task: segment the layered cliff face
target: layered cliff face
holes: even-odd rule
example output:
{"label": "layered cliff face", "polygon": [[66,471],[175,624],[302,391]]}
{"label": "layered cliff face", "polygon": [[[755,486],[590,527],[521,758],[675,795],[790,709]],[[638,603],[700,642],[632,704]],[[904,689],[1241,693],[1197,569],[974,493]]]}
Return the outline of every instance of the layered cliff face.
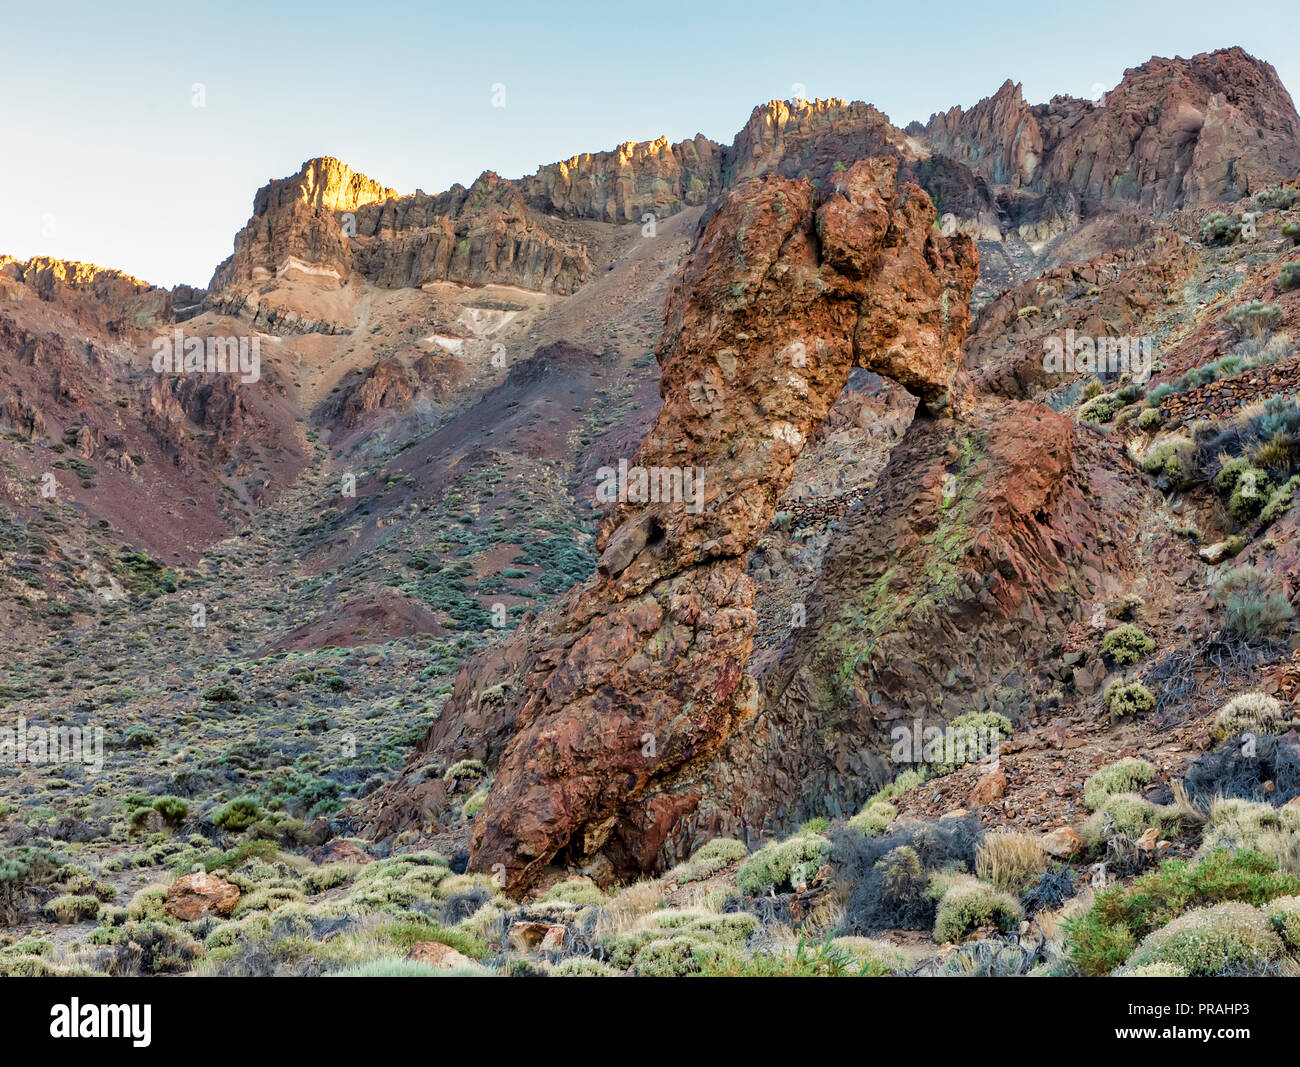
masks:
{"label": "layered cliff face", "polygon": [[736,184],[759,174],[772,172],[788,178],[805,173],[814,176],[836,167],[841,170],[854,160],[872,157],[902,158],[904,138],[901,132],[891,125],[887,117],[870,104],[831,99],[811,101],[773,101],[756,108],[728,151],[725,172],[728,184]]}
{"label": "layered cliff face", "polygon": [[255,286],[279,277],[310,280],[325,286],[339,286],[351,272],[351,255],[347,239],[335,213],[353,212],[362,205],[395,196],[396,192],[358,173],[334,158],[323,158],[307,161],[297,175],[271,182],[255,195],[252,219],[236,236],[234,255],[217,267],[208,289],[214,294],[235,286]]}
{"label": "layered cliff face", "polygon": [[614,223],[641,222],[646,212],[662,217],[687,207],[701,205],[722,189],[723,146],[699,134],[695,138],[670,145],[666,138],[645,142],[629,142],[612,151],[584,154],[539,169],[536,174],[519,180],[520,191],[529,205],[545,213]]}
{"label": "layered cliff face", "polygon": [[355,262],[359,272],[373,284],[386,288],[417,287],[439,280],[473,284],[497,283],[563,294],[575,292],[595,271],[585,245],[553,221],[531,209],[517,185],[486,173],[459,199],[432,198],[419,194],[364,208],[356,216]]}
{"label": "layered cliff face", "polygon": [[[598,577],[488,658],[494,671],[503,658],[518,665],[517,683],[491,715],[502,724],[469,737],[435,726],[424,747],[441,760],[468,742],[472,749],[513,732],[471,845],[474,866],[503,871],[511,890],[524,890],[561,849],[590,859],[609,842],[626,840],[625,813],[648,791],[714,752],[756,705],[756,685],[746,672],[757,624],[744,559],[770,521],[802,448],[841,392],[854,364],[896,375],[930,407],[949,411],[961,398],[959,353],[977,261],[969,239],[939,236],[930,199],[915,185],[898,186],[894,159],[870,159],[850,166],[834,184],[766,175],[740,183],[713,214],[670,296],[659,354],[664,410],[630,466],[656,482],[645,498],[627,485],[601,533]],[[464,674],[442,719],[455,724],[481,710],[489,683],[481,665]],[[442,798],[418,787],[379,814],[381,832],[409,819],[420,822]]]}
{"label": "layered cliff face", "polygon": [[1096,103],[1059,96],[1049,104],[1031,107],[1025,102],[1019,86],[1007,81],[994,96],[981,101],[967,112],[957,107],[909,130],[927,142],[932,152],[954,158],[994,184],[1043,192],[1063,187],[1104,204],[1127,204],[1157,214],[1241,197],[1293,176],[1300,167],[1300,123],[1292,101],[1271,66],[1233,48],[1183,59],[1156,59],[1126,72],[1120,84]]}

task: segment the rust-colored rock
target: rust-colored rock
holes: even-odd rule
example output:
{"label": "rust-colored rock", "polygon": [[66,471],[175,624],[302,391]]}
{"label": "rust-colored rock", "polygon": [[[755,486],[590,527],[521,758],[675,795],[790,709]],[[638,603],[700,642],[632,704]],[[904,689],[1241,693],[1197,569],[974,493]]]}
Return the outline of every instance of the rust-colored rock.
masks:
{"label": "rust-colored rock", "polygon": [[337,838],[312,850],[307,856],[312,862],[321,865],[340,863],[367,864],[374,861],[374,857],[352,842],[345,839]]}
{"label": "rust-colored rock", "polygon": [[908,130],[927,139],[932,150],[962,163],[989,182],[1042,193],[1062,188],[1097,201],[1135,205],[1154,214],[1241,197],[1293,176],[1300,165],[1300,125],[1293,103],[1273,68],[1236,47],[1185,58],[1155,58],[1126,72],[1118,87],[1092,101],[1060,96],[1045,105],[1029,106],[1017,86],[1007,81],[996,94],[966,111],[956,107]]}
{"label": "rust-colored rock", "polygon": [[449,969],[461,967],[480,968],[480,964],[473,959],[446,945],[436,942],[416,942],[408,953],[408,958],[420,963],[424,963],[439,969]]}
{"label": "rust-colored rock", "polygon": [[507,935],[508,942],[511,948],[518,952],[525,953],[557,950],[562,947],[566,932],[564,925],[546,923],[535,921],[519,921],[512,924]]}
{"label": "rust-colored rock", "polygon": [[1083,853],[1084,843],[1081,837],[1070,827],[1062,826],[1044,835],[1041,840],[1042,847],[1050,856],[1060,859],[1069,859]]}
{"label": "rust-colored rock", "polygon": [[982,776],[976,783],[967,797],[967,806],[973,808],[989,804],[1005,796],[1008,786],[1007,777],[1003,769],[999,768]]}
{"label": "rust-colored rock", "polygon": [[[481,870],[504,867],[509,892],[520,892],[562,848],[577,856],[596,854],[615,832],[626,804],[683,767],[706,762],[755,706],[756,685],[745,673],[756,624],[743,558],[768,525],[799,453],[838,397],[854,364],[897,374],[932,409],[951,410],[962,394],[960,344],[965,332],[977,258],[968,238],[945,239],[934,229],[935,209],[916,185],[896,186],[897,162],[886,158],[859,162],[817,190],[809,180],[765,176],[739,185],[709,220],[671,295],[660,348],[664,407],[629,468],[665,474],[672,498],[640,502],[638,491],[614,510],[600,533],[598,577],[549,611],[534,630],[514,635],[502,656],[519,664],[522,676],[489,679],[472,665],[460,678],[442,722],[454,722],[479,705],[479,692],[509,682],[506,705],[494,718],[515,724],[491,793],[474,825],[470,865]],[[381,833],[413,815],[398,804],[379,817]],[[649,817],[671,827],[680,811],[666,798]],[[444,731],[436,726],[425,746],[435,746]]]}
{"label": "rust-colored rock", "polygon": [[164,910],[170,916],[181,921],[190,922],[211,915],[228,918],[241,895],[238,887],[216,876],[203,872],[196,872],[176,880],[169,888],[164,901]]}

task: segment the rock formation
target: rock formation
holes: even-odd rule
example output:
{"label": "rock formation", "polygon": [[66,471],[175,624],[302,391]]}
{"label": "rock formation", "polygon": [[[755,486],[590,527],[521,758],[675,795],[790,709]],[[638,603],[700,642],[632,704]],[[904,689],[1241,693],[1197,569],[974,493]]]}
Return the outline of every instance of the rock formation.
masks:
{"label": "rock formation", "polygon": [[395,196],[396,192],[358,173],[334,158],[321,158],[306,162],[297,175],[271,182],[255,195],[252,219],[236,236],[234,254],[217,268],[208,289],[215,294],[236,284],[255,285],[279,276],[313,279],[324,285],[340,285],[350,272],[351,256],[347,238],[334,213],[353,212],[362,205]]}
{"label": "rock formation", "polygon": [[[631,466],[678,488],[671,499],[619,504],[601,532],[598,577],[487,659],[513,661],[524,677],[491,716],[501,723],[469,741],[474,747],[513,732],[473,839],[473,864],[480,869],[502,869],[512,890],[524,889],[562,848],[589,857],[616,834],[622,811],[656,783],[715,752],[737,724],[755,710],[756,685],[744,672],[754,643],[753,583],[743,574],[744,557],[770,522],[800,450],[840,394],[855,363],[897,377],[933,411],[949,411],[962,400],[961,346],[977,261],[969,239],[940,237],[931,201],[915,184],[896,187],[897,161],[879,158],[860,161],[817,190],[809,180],[768,175],[739,184],[710,219],[669,300],[660,347],[664,408]],[[463,674],[439,723],[424,748],[454,749],[484,702],[485,676],[472,668]],[[379,815],[388,828],[442,798],[425,791]]]}
{"label": "rock formation", "polygon": [[521,192],[530,206],[549,214],[617,223],[643,221],[643,215],[648,212],[660,217],[693,205],[703,204],[721,189],[723,147],[698,133],[695,138],[669,146],[667,139],[623,144],[613,151],[584,154],[539,169],[537,173],[520,181]]}
{"label": "rock formation", "polygon": [[1156,214],[1242,197],[1295,175],[1300,166],[1300,123],[1293,102],[1271,66],[1235,47],[1184,59],[1157,58],[1126,72],[1120,84],[1096,102],[1058,96],[1049,104],[1030,107],[1011,81],[966,112],[957,107],[907,131],[927,142],[931,151],[958,161],[994,184],[1043,193],[1063,188],[1105,204],[1130,204]]}

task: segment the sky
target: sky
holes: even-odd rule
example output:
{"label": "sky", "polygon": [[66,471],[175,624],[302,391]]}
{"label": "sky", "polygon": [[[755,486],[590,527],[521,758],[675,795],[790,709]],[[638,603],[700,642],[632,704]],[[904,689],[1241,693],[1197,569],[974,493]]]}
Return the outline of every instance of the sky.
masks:
{"label": "sky", "polygon": [[936,1],[923,4],[771,2],[548,3],[358,3],[221,0],[203,5],[133,0],[125,13],[99,0],[10,5],[0,23],[0,254],[78,259],[120,269],[158,285],[205,284],[250,215],[253,195],[267,180],[296,173],[306,159],[329,154],[403,193],[469,184],[485,169],[516,178],[555,160],[665,135],[673,142],[701,133],[729,144],[757,104],[798,95],[869,100],[901,126],[956,104],[970,106],[1011,78],[1034,104],[1061,93],[1091,97],[1152,56],[1185,56],[1236,44],[1274,65],[1293,95],[1300,91],[1300,26],[1294,1],[1115,0],[1029,5]]}

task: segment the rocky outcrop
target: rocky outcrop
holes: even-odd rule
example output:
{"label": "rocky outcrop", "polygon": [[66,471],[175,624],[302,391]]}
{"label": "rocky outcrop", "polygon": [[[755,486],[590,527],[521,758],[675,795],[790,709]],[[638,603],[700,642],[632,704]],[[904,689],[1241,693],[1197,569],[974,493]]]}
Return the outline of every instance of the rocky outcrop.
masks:
{"label": "rocky outcrop", "polygon": [[1120,85],[1096,102],[1058,96],[1048,105],[1027,106],[1018,85],[1006,82],[996,94],[966,111],[956,107],[908,130],[935,153],[956,159],[992,183],[1044,193],[1064,188],[1104,204],[1131,205],[1155,214],[1236,199],[1293,176],[1300,167],[1300,122],[1292,101],[1272,67],[1235,47],[1188,58],[1154,59],[1125,73]]}
{"label": "rocky outcrop", "polygon": [[755,109],[727,153],[724,176],[729,187],[761,174],[774,173],[786,177],[806,176],[812,178],[842,171],[855,161],[873,157],[904,158],[904,135],[889,123],[888,117],[869,104],[836,99],[809,101],[772,101]]}
{"label": "rocky outcrop", "polygon": [[1038,121],[1023,97],[1020,85],[1007,80],[994,96],[982,100],[968,111],[956,106],[944,113],[933,116],[923,131],[932,152],[960,162],[991,182],[1016,188],[1031,185],[1038,173],[1043,154],[1042,135]]}
{"label": "rocky outcrop", "polygon": [[[421,748],[440,762],[465,742],[481,749],[486,739],[511,737],[499,759],[495,785],[474,828],[472,866],[503,871],[511,891],[524,889],[562,849],[587,858],[615,838],[629,804],[687,766],[708,761],[738,724],[756,710],[757,685],[745,674],[756,628],[752,582],[743,572],[745,557],[769,523],[803,446],[841,392],[855,363],[898,377],[933,411],[950,411],[963,397],[959,351],[977,262],[969,239],[940,237],[930,199],[916,185],[897,186],[897,162],[888,158],[861,161],[818,189],[807,179],[767,175],[738,185],[709,220],[670,297],[659,350],[664,407],[630,468],[677,492],[638,492],[614,510],[598,537],[598,577],[461,675],[448,706]],[[380,833],[426,817],[435,795],[404,797],[400,784],[375,822]],[[454,724],[483,715],[488,690],[491,725],[470,735]],[[512,686],[483,673],[513,664]]]}
{"label": "rocky outcrop", "polygon": [[[241,306],[249,292],[279,279],[325,288],[339,288],[354,274],[384,288],[416,287],[440,280],[470,284],[496,283],[564,293],[574,292],[594,272],[583,243],[562,231],[562,225],[532,209],[518,184],[485,172],[468,190],[458,185],[437,197],[419,193],[405,198],[330,158],[307,161],[298,175],[269,183],[255,197],[253,218],[236,237],[234,255],[218,267],[209,286],[212,305],[226,310]],[[312,323],[296,332],[333,332],[328,325]]]}
{"label": "rocky outcrop", "polygon": [[594,272],[585,244],[562,231],[564,226],[530,208],[518,185],[487,172],[459,197],[457,189],[436,198],[419,194],[363,209],[357,213],[356,266],[374,284],[388,288],[418,286],[439,280],[478,285],[492,283],[567,294],[576,291]]}
{"label": "rocky outcrop", "polygon": [[337,402],[328,409],[327,413],[338,416],[342,427],[352,429],[380,412],[399,413],[409,412],[418,398],[437,399],[447,386],[459,387],[464,385],[468,376],[463,361],[445,354],[421,353],[408,364],[397,357],[382,358],[366,371],[359,381],[347,387]]}
{"label": "rocky outcrop", "polygon": [[61,304],[88,328],[103,329],[114,335],[127,336],[143,324],[167,321],[170,317],[170,297],[166,291],[122,272],[88,263],[37,256],[25,261],[0,255],[0,298],[23,299],[19,286],[43,301]]}
{"label": "rocky outcrop", "polygon": [[[1108,581],[1132,565],[1124,550],[1109,546],[1088,474],[1075,469],[1076,436],[1071,420],[1037,404],[980,396],[964,408],[962,420],[918,418],[895,449],[871,499],[843,515],[806,606],[806,625],[792,628],[774,666],[756,679],[763,691],[756,716],[734,732],[707,765],[688,768],[641,794],[621,819],[604,852],[616,871],[658,868],[676,861],[712,835],[737,836],[755,843],[813,816],[848,817],[893,774],[888,761],[894,727],[934,726],[970,711],[997,711],[1014,719],[1031,707],[1036,685],[1031,669]],[[1089,448],[1086,462],[1104,470],[1105,462]]]}
{"label": "rocky outcrop", "polygon": [[254,197],[253,216],[235,239],[234,254],[216,269],[208,290],[215,295],[230,287],[259,285],[276,277],[304,280],[327,287],[340,286],[351,271],[351,254],[347,236],[335,213],[355,212],[362,205],[396,196],[396,192],[368,178],[335,159],[327,157],[306,161],[297,175],[267,183]]}
{"label": "rocky outcrop", "polygon": [[1161,304],[1186,278],[1189,251],[1171,229],[1157,241],[1147,240],[1138,248],[1104,255],[1048,270],[1035,279],[1010,289],[979,310],[966,343],[966,361],[978,388],[1006,396],[1036,399],[1087,374],[1075,370],[1073,351],[1068,364],[1056,366],[1044,357],[1052,345],[1074,346],[1073,338],[1103,339],[1140,338],[1142,317]]}
{"label": "rocky outcrop", "polygon": [[182,922],[193,922],[209,916],[229,917],[241,895],[237,886],[221,878],[201,871],[177,879],[168,889],[163,906],[167,915]]}
{"label": "rocky outcrop", "polygon": [[519,180],[520,190],[530,206],[545,213],[615,223],[642,222],[645,212],[662,217],[687,207],[706,203],[722,186],[723,147],[698,133],[695,138],[670,145],[666,138],[645,142],[628,142],[611,151],[585,154],[540,168],[536,174]]}

